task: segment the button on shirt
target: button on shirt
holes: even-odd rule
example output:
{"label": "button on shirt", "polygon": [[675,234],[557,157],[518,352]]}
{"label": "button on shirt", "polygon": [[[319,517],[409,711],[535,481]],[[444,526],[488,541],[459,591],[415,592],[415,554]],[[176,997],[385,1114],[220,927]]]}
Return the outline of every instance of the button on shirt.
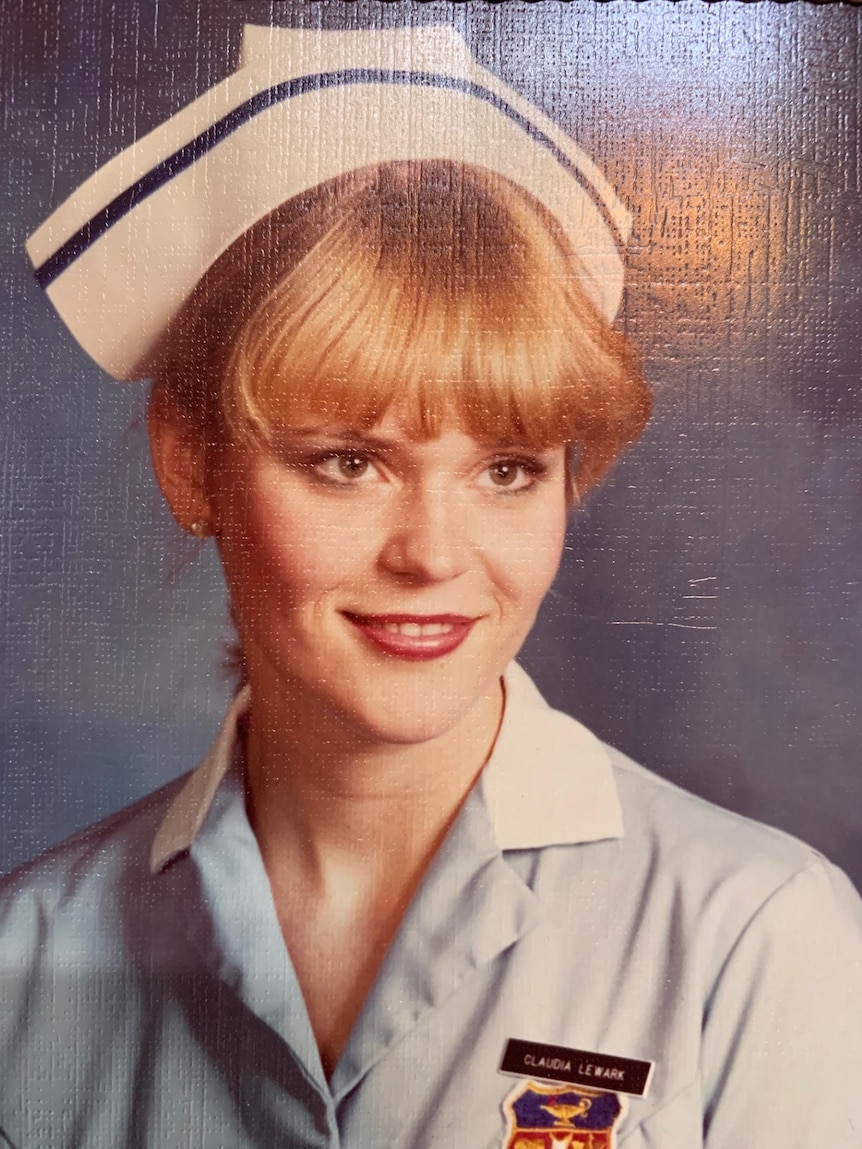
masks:
{"label": "button on shirt", "polygon": [[448,834],[402,922],[330,1081],[326,1082],[301,994],[278,924],[262,859],[246,815],[235,725],[249,698],[239,695],[209,755],[195,772],[55,849],[0,882],[0,1144],[22,1149],[290,1147],[494,1149],[508,1145],[506,1099],[520,1083],[498,1071],[508,1038],[655,1062],[648,1094],[626,1099],[615,1138],[628,1149],[739,1149],[747,1144],[789,1149],[862,1144],[862,909],[845,877],[806,845],[689,796],[604,746],[576,722],[547,707],[524,672],[513,666],[506,675],[506,710],[494,753]]}

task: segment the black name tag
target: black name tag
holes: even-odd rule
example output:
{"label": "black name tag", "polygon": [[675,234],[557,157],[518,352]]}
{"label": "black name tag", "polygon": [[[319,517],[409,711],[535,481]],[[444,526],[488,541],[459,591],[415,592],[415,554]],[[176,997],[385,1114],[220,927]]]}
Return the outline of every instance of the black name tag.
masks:
{"label": "black name tag", "polygon": [[504,1074],[542,1079],[643,1097],[647,1090],[653,1066],[652,1062],[513,1039],[508,1039],[499,1071]]}

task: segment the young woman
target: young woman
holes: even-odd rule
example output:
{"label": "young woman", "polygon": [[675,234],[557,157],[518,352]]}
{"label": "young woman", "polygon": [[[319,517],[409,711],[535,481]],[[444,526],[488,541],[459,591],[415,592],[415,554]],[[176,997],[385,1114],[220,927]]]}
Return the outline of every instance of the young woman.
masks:
{"label": "young woman", "polygon": [[11,1146],[508,1146],[700,1146],[860,1144],[862,1129],[862,913],[841,873],[799,842],[711,807],[650,775],[547,706],[514,660],[558,567],[568,510],[644,427],[650,403],[631,348],[611,327],[621,288],[618,241],[625,214],[590,162],[537,112],[474,64],[454,33],[300,33],[250,29],[240,73],[91,180],[31,241],[37,274],[77,338],[117,378],[154,375],[149,426],[156,477],[180,526],[217,544],[230,594],[243,684],[207,759],[191,774],[19,870],[0,885],[0,1140]]}

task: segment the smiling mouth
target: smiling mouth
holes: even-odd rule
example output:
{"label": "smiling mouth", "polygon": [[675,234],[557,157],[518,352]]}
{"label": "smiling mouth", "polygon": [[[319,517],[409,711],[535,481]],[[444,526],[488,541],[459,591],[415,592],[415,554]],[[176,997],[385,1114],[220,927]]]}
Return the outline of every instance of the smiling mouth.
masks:
{"label": "smiling mouth", "polygon": [[363,615],[345,612],[345,616],[372,645],[393,657],[409,660],[422,660],[438,658],[454,651],[467,637],[477,619],[465,616],[447,614],[422,616],[401,614],[381,615]]}

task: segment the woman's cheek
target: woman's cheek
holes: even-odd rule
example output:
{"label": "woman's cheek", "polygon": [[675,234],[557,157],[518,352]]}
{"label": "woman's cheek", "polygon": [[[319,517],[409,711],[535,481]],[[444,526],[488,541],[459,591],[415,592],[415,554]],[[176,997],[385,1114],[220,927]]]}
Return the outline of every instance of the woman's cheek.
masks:
{"label": "woman's cheek", "polygon": [[271,590],[281,600],[300,605],[318,600],[329,592],[347,584],[367,580],[373,572],[373,554],[376,531],[373,518],[349,508],[327,506],[325,500],[313,505],[298,500],[271,506],[267,521],[255,523],[255,545],[249,548],[249,561],[268,574]]}
{"label": "woman's cheek", "polygon": [[549,499],[537,508],[525,507],[516,520],[512,518],[497,522],[496,530],[487,532],[486,553],[491,555],[498,583],[509,587],[511,596],[528,604],[534,602],[536,609],[549,589],[557,573],[562,556],[566,525],[566,512],[564,500]]}

